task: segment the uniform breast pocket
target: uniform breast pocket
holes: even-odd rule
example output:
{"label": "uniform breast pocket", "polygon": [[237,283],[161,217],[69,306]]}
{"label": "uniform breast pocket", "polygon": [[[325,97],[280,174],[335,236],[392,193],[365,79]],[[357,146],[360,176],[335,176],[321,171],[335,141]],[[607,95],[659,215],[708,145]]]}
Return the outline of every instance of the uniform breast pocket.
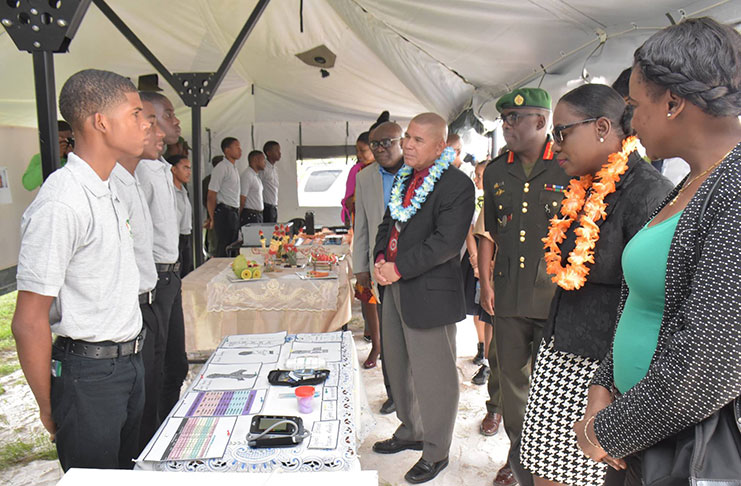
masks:
{"label": "uniform breast pocket", "polygon": [[546,190],[545,189],[540,192],[539,201],[540,206],[548,218],[550,218],[558,214],[564,196],[564,192]]}
{"label": "uniform breast pocket", "polygon": [[512,207],[512,195],[507,192],[495,197],[495,203],[498,233],[504,233],[512,226],[509,224],[512,220],[512,216],[513,212]]}

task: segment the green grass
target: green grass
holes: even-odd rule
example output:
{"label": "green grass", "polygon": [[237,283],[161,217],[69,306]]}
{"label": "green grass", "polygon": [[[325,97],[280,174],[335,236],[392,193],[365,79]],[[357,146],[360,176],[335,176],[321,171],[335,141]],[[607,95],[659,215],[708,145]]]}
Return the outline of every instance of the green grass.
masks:
{"label": "green grass", "polygon": [[35,460],[53,460],[57,459],[57,455],[55,447],[46,437],[36,437],[31,440],[27,441],[20,439],[10,443],[0,446],[0,470],[2,470],[16,465],[25,464]]}
{"label": "green grass", "polygon": [[21,368],[19,364],[14,358],[9,358],[8,362],[0,363],[0,377],[8,375]]}
{"label": "green grass", "polygon": [[15,310],[15,305],[17,292],[13,292],[0,296],[0,351],[13,350],[15,347],[15,342],[11,330],[11,323],[13,314]]}

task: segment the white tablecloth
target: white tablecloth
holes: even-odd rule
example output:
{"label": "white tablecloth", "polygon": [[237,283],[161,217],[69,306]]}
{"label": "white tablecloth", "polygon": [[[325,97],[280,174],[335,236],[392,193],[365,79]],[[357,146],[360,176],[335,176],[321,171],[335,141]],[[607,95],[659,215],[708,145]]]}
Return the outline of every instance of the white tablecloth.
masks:
{"label": "white tablecloth", "polygon": [[[192,412],[196,407],[186,400],[195,395],[202,386],[197,378],[182,397],[158,432],[137,461],[137,469],[168,471],[224,471],[247,472],[296,471],[359,471],[360,467],[357,452],[360,431],[358,426],[361,406],[360,382],[357,358],[352,334],[348,331],[325,334],[288,335],[280,349],[280,356],[276,363],[263,363],[252,389],[264,395],[264,404],[255,405],[250,415],[241,415],[241,411],[213,412],[220,419],[236,417],[236,423],[228,434],[221,437],[229,436],[223,457],[204,459],[153,461],[149,450],[176,450],[178,445],[165,449],[168,440],[156,444],[158,435],[163,434],[163,430],[193,418]],[[306,439],[297,447],[281,448],[253,449],[247,445],[246,436],[250,422],[255,413],[263,415],[299,415],[293,388],[270,386],[267,382],[267,375],[271,369],[284,369],[284,364],[290,353],[300,346],[311,349],[316,347],[320,341],[331,339],[340,340],[339,362],[328,361],[327,368],[331,370],[330,377],[323,385],[317,385],[318,396],[315,400],[314,414],[301,415],[306,430],[311,431],[315,423],[327,424],[331,422],[338,427],[336,446],[330,449],[309,448],[311,438]],[[205,369],[211,370],[225,351],[234,352],[243,349],[229,346],[226,341],[235,337],[228,337],[206,363]],[[256,352],[264,352],[270,348],[262,346],[237,353],[246,356],[244,361],[254,359]],[[330,410],[337,410],[331,417],[325,417],[323,409],[324,401]],[[213,376],[213,371],[201,370],[200,379]],[[157,459],[174,456],[160,455],[152,453]],[[210,443],[213,439],[206,437],[201,443]],[[239,408],[228,410],[243,410]]]}
{"label": "white tablecloth", "polygon": [[207,285],[207,312],[216,312],[250,310],[271,311],[332,311],[337,309],[340,282],[348,281],[348,263],[343,261],[333,269],[338,278],[326,279],[301,279],[298,273],[306,273],[310,268],[278,268],[273,272],[265,272],[262,279],[251,281],[230,281],[235,277],[231,267],[227,267],[209,281]]}

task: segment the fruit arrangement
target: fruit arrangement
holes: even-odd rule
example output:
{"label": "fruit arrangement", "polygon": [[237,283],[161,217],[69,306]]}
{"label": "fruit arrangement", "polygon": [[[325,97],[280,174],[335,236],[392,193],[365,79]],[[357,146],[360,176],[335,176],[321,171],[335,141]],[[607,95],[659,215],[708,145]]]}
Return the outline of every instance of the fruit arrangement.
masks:
{"label": "fruit arrangement", "polygon": [[337,255],[328,252],[322,248],[311,250],[310,257],[310,261],[313,267],[314,271],[322,271],[326,272],[331,271],[333,265],[337,264],[339,260]]}
{"label": "fruit arrangement", "polygon": [[259,232],[260,239],[263,250],[267,250],[268,257],[283,260],[291,265],[296,265],[297,253],[297,249],[295,245],[296,236],[290,237],[288,228],[281,224],[275,226],[269,245],[266,249],[266,239],[261,229]]}
{"label": "fruit arrangement", "polygon": [[262,270],[260,265],[255,261],[246,259],[245,255],[239,254],[234,260],[232,264],[232,269],[237,277],[243,280],[252,280],[262,278]]}

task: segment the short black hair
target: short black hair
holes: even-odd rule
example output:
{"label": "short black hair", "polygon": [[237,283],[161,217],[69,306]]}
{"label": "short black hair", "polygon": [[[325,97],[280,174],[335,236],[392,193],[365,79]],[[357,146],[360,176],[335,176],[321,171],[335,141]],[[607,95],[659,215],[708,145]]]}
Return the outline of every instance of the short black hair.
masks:
{"label": "short black hair", "polygon": [[629,82],[632,70],[632,68],[628,68],[623,70],[615,81],[612,85],[612,88],[620,94],[623,98],[627,98],[629,95]]}
{"label": "short black hair", "polygon": [[213,167],[214,167],[224,160],[224,156],[222,155],[216,155],[218,156],[214,156],[211,161]]}
{"label": "short black hair", "polygon": [[239,142],[237,141],[239,140],[233,137],[225,137],[221,142],[221,148],[223,152],[230,146],[235,142]]}
{"label": "short black hair", "polygon": [[279,143],[273,140],[266,142],[263,147],[263,152],[266,153],[276,146],[279,146]]}
{"label": "short black hair", "polygon": [[264,156],[263,152],[262,152],[258,150],[253,150],[249,152],[248,157],[248,164],[250,164],[255,160],[257,156],[263,155]]}
{"label": "short black hair", "polygon": [[62,117],[74,128],[80,128],[88,117],[126,101],[126,94],[138,92],[130,80],[113,72],[93,69],[81,70],[73,75],[64,83],[59,96],[59,106]]}
{"label": "short black hair", "polygon": [[644,79],[653,84],[653,91],[656,96],[668,90],[701,108],[706,113],[713,116],[737,116],[741,114],[741,42],[741,35],[730,26],[722,24],[708,17],[686,19],[679,23],[666,28],[654,34],[640,47],[634,52],[634,65],[638,67]]}
{"label": "short black hair", "polygon": [[72,131],[70,124],[65,121],[59,119],[58,124],[58,132],[68,131]]}
{"label": "short black hair", "polygon": [[169,99],[161,93],[149,91],[139,91],[139,96],[143,102],[148,102],[154,104],[161,104],[164,102],[169,102]]}
{"label": "short black hair", "polygon": [[617,91],[610,87],[602,84],[584,84],[565,94],[559,101],[569,104],[571,108],[586,118],[608,118],[614,127],[621,129],[624,136],[629,136],[633,132],[631,127],[632,111]]}
{"label": "short black hair", "polygon": [[183,160],[187,160],[188,158],[187,156],[180,154],[174,154],[176,155],[167,156],[165,160],[173,166],[175,166]]}
{"label": "short black hair", "polygon": [[357,137],[356,143],[360,142],[366,145],[369,145],[369,132],[367,131],[362,133]]}

